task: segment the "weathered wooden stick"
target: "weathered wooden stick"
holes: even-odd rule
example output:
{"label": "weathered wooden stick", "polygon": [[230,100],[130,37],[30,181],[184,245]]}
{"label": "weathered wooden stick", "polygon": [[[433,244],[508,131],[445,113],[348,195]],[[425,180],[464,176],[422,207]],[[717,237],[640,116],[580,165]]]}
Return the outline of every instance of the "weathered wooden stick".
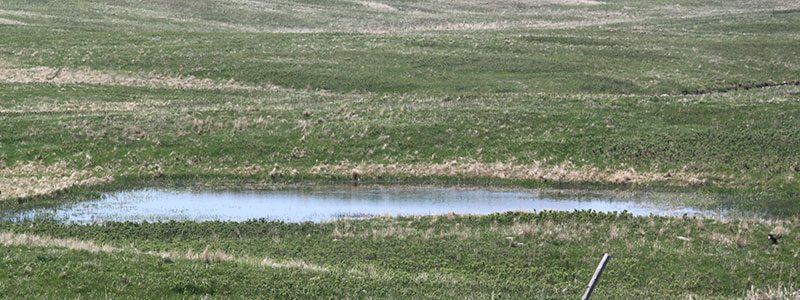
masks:
{"label": "weathered wooden stick", "polygon": [[608,261],[609,257],[610,257],[608,253],[605,253],[593,276],[590,281],[587,289],[585,293],[581,299],[584,300],[588,300],[595,287]]}

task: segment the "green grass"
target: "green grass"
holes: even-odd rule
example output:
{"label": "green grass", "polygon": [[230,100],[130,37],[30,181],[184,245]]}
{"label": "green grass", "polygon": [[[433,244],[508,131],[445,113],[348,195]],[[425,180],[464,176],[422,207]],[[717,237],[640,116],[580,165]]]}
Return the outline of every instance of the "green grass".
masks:
{"label": "green grass", "polygon": [[[558,96],[536,95],[476,96],[448,99],[374,95],[320,95],[312,93],[277,92],[152,90],[122,87],[82,86],[66,88],[46,85],[8,85],[0,93],[3,108],[29,111],[5,114],[0,130],[6,133],[0,139],[4,149],[1,160],[10,167],[32,161],[43,164],[64,163],[68,169],[84,169],[125,182],[155,177],[158,167],[166,178],[242,178],[259,181],[275,181],[269,174],[275,164],[286,170],[297,169],[303,177],[313,166],[346,162],[409,165],[455,161],[510,162],[515,165],[573,163],[577,168],[590,167],[613,170],[632,168],[641,172],[683,172],[707,179],[706,188],[745,187],[732,192],[750,195],[765,192],[781,196],[767,199],[767,203],[748,201],[761,211],[792,216],[798,186],[793,178],[798,171],[798,108],[791,87],[698,96]],[[388,175],[364,177],[367,182],[407,180]],[[527,185],[551,186],[559,182],[523,182]],[[348,174],[311,180],[346,180]],[[765,104],[758,101],[782,97],[785,101]],[[465,182],[484,182],[483,178],[464,178]],[[77,111],[59,111],[61,107],[76,107]],[[628,188],[613,183],[605,188]],[[139,105],[123,111],[119,108],[134,104]],[[253,171],[237,170],[254,166]]]}
{"label": "green grass", "polygon": [[[325,298],[577,298],[602,251],[612,251],[612,265],[598,294],[600,298],[743,297],[748,288],[796,287],[797,264],[794,238],[800,191],[796,177],[800,171],[800,60],[800,15],[789,1],[609,1],[600,5],[580,5],[575,1],[259,1],[69,1],[4,1],[0,11],[0,214],[96,197],[100,191],[147,186],[237,184],[266,187],[352,182],[351,169],[362,169],[362,183],[460,185],[555,189],[576,189],[694,194],[688,204],[779,218],[788,231],[785,244],[773,249],[762,238],[777,224],[762,220],[738,230],[742,222],[704,220],[706,229],[699,229],[695,220],[597,215],[590,213],[464,217],[429,225],[430,218],[351,221],[333,224],[224,223],[111,224],[104,226],[0,223],[4,230],[99,241],[125,250],[109,254],[49,247],[2,244],[0,298],[112,297]],[[178,257],[171,262],[136,251],[202,251],[206,246],[232,255],[304,260],[333,270],[324,274],[234,261],[208,265]],[[568,234],[588,233],[577,240],[544,233],[514,238],[526,246],[515,248],[493,226],[514,223],[514,217],[568,227]],[[354,236],[392,227],[414,234],[361,239]],[[461,232],[470,226],[469,236],[424,237],[424,232]],[[627,228],[623,238],[608,238],[610,227]],[[342,236],[338,242],[331,239],[336,226]]]}
{"label": "green grass", "polygon": [[[572,299],[580,296],[603,252],[609,252],[612,257],[594,297],[599,299],[638,298],[724,298],[743,297],[749,288],[762,289],[771,286],[790,286],[798,284],[797,240],[787,236],[777,248],[771,246],[765,234],[779,227],[788,232],[797,231],[796,222],[720,221],[589,213],[504,214],[479,217],[448,216],[347,221],[321,224],[286,224],[255,221],[240,223],[169,223],[151,224],[113,223],[100,226],[68,226],[49,223],[3,225],[3,231],[93,241],[127,249],[112,253],[20,246],[3,246],[6,257],[0,272],[27,287],[21,290],[10,284],[0,289],[0,293],[9,296],[47,296],[61,290],[92,297],[108,292],[114,295],[136,297],[178,297],[207,295],[213,298],[297,298],[452,298],[487,299],[492,297],[509,299],[530,298]],[[169,259],[134,252],[201,252],[206,249],[223,252],[235,258],[252,257],[256,262],[268,257],[277,262],[300,261],[322,267],[326,271],[292,268],[275,268],[234,261],[205,264],[197,259]]]}
{"label": "green grass", "polygon": [[595,93],[626,94],[676,94],[712,90],[738,84],[748,85],[796,80],[797,37],[789,26],[785,31],[788,38],[770,38],[780,26],[797,24],[800,15],[771,15],[764,13],[750,16],[751,23],[734,25],[748,28],[749,34],[728,35],[731,29],[717,23],[697,25],[693,18],[644,34],[631,34],[630,25],[563,30],[450,33],[415,35],[346,34],[342,33],[285,34],[145,32],[55,32],[25,27],[12,28],[5,32],[0,54],[21,65],[77,68],[86,66],[100,70],[118,70],[172,74],[237,81],[256,85],[270,83],[289,88],[303,89],[307,87],[340,92],[408,93],[442,95],[455,95],[477,93],[519,93],[530,92],[552,94]]}

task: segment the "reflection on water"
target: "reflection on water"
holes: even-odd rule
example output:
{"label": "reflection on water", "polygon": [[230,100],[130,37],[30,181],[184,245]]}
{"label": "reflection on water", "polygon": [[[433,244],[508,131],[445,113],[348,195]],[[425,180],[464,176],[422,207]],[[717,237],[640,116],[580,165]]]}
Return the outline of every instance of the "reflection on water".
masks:
{"label": "reflection on water", "polygon": [[454,213],[465,214],[486,214],[509,211],[576,210],[592,210],[606,212],[620,212],[625,210],[635,215],[654,215],[713,214],[689,208],[680,208],[660,206],[644,201],[616,201],[605,199],[558,200],[532,193],[516,192],[484,191],[440,188],[332,188],[324,189],[265,191],[175,191],[148,189],[108,193],[98,200],[71,204],[52,209],[35,209],[10,216],[12,220],[47,218],[69,223],[101,223],[105,221],[144,221],[153,222],[173,220],[212,221],[243,221],[253,219],[264,219],[291,222],[311,221],[316,222],[346,217],[361,218],[379,215],[424,215]]}

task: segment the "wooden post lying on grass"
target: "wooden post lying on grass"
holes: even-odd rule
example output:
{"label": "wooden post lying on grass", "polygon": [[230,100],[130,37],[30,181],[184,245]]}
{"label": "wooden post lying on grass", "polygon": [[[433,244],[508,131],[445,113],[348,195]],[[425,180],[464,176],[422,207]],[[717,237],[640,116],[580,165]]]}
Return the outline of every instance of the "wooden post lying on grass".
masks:
{"label": "wooden post lying on grass", "polygon": [[602,272],[606,265],[610,256],[609,255],[608,253],[605,253],[593,276],[590,281],[588,285],[588,287],[585,293],[581,299],[584,300],[588,300],[595,286],[599,280],[600,275],[601,276]]}

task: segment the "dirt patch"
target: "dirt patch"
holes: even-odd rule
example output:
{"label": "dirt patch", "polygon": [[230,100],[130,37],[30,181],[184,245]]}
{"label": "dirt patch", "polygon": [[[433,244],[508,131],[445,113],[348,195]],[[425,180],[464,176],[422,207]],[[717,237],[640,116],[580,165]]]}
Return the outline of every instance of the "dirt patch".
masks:
{"label": "dirt patch", "polygon": [[185,77],[180,76],[176,77],[154,73],[140,74],[142,73],[125,72],[115,73],[84,68],[76,69],[60,69],[48,67],[35,67],[33,68],[0,68],[0,82],[13,83],[42,83],[65,84],[86,84],[140,87],[153,88],[182,89],[226,89],[249,90],[277,90],[277,87],[269,85],[264,87],[260,86],[253,86],[240,84],[232,80],[226,81],[217,81],[205,78]]}
{"label": "dirt patch", "polygon": [[485,177],[507,179],[540,180],[563,182],[590,182],[632,184],[664,183],[668,185],[682,186],[702,184],[707,181],[696,174],[681,172],[638,172],[634,169],[614,170],[585,167],[577,167],[571,163],[567,162],[556,165],[546,165],[540,162],[536,162],[532,164],[519,164],[499,162],[493,163],[487,163],[463,161],[453,161],[439,164],[422,163],[414,164],[357,164],[319,165],[312,168],[309,173],[316,174],[326,174],[346,176],[350,176],[353,169],[358,169],[365,177],[387,175],[407,175],[420,177],[433,176],[452,176]]}

